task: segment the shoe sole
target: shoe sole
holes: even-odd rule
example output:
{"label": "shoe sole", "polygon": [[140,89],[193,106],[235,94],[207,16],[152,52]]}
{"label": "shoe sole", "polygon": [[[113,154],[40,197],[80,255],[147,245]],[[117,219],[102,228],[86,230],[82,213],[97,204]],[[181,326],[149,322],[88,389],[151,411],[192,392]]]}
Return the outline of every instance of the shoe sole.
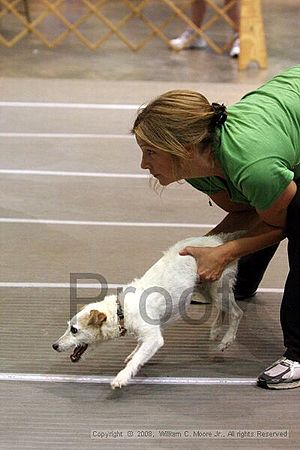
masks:
{"label": "shoe sole", "polygon": [[299,380],[292,382],[288,382],[284,383],[284,382],[276,384],[267,383],[267,382],[260,380],[257,381],[257,386],[266,389],[273,389],[280,390],[287,389],[291,389],[295,388],[300,387],[300,380]]}

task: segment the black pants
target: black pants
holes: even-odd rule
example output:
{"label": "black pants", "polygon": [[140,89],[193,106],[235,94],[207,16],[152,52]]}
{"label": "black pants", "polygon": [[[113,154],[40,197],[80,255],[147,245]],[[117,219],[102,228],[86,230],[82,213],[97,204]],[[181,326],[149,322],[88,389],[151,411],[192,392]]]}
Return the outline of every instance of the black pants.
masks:
{"label": "black pants", "polygon": [[286,348],[285,356],[290,359],[300,362],[300,180],[297,184],[298,189],[293,199],[288,208],[287,217],[288,256],[289,264],[289,273],[285,285],[280,316],[284,339],[284,344]]}
{"label": "black pants", "polygon": [[[280,317],[286,351],[284,355],[290,359],[300,362],[300,180],[297,184],[297,192],[288,208],[287,215],[287,229],[288,247],[289,273],[285,285],[282,303],[281,306]],[[241,258],[239,262],[237,280],[235,290],[238,294],[245,295],[255,292],[263,276],[265,271],[279,244],[277,244]]]}

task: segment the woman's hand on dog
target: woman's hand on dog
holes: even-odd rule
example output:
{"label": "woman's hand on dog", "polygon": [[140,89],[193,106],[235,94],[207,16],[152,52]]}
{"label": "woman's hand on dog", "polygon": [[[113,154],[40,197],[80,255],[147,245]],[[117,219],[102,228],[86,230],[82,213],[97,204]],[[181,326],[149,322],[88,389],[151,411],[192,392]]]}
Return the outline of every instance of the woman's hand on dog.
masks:
{"label": "woman's hand on dog", "polygon": [[212,282],[218,280],[221,276],[229,261],[224,252],[223,246],[222,245],[215,247],[186,247],[179,252],[180,256],[185,256],[189,255],[194,257],[196,261],[197,265],[197,273],[200,279],[200,282]]}

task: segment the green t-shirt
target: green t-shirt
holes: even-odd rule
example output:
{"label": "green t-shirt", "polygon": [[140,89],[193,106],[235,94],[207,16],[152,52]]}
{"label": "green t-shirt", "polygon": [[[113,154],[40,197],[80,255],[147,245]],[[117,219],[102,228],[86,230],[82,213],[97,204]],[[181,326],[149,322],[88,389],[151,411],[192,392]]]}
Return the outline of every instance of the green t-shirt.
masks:
{"label": "green t-shirt", "polygon": [[217,143],[214,150],[224,172],[226,180],[219,177],[205,177],[189,179],[186,181],[202,192],[212,195],[222,190],[227,190],[232,201],[245,203],[249,204],[258,210],[265,210],[279,197],[292,180],[300,178],[300,64],[277,76],[258,89],[245,95],[239,102],[229,107],[227,121],[217,132]]}

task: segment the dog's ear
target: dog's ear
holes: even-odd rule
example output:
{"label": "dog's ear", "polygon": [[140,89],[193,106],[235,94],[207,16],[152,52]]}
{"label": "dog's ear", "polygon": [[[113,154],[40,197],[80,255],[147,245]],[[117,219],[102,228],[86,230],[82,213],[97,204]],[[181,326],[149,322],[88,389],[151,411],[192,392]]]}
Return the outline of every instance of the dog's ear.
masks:
{"label": "dog's ear", "polygon": [[103,322],[107,320],[107,315],[102,312],[100,312],[96,310],[91,310],[90,313],[89,317],[88,324],[89,325],[101,326]]}

